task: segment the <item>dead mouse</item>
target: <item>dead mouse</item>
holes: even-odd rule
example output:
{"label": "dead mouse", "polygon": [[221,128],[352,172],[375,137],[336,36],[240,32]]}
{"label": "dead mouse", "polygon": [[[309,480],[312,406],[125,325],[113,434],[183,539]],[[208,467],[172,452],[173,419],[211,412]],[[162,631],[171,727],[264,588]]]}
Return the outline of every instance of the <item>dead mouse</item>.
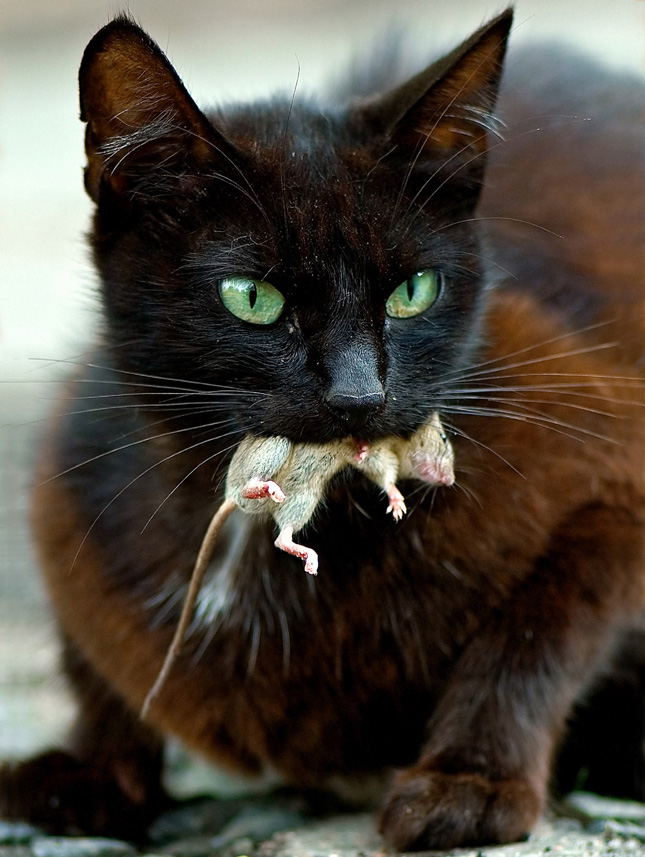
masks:
{"label": "dead mouse", "polygon": [[238,447],[228,470],[225,498],[249,514],[271,516],[276,522],[279,532],[275,543],[277,547],[304,560],[306,572],[317,574],[318,559],[314,550],[293,542],[293,535],[310,521],[331,479],[344,468],[351,466],[361,471],[386,492],[389,502],[387,510],[398,521],[406,511],[404,499],[395,483],[399,476],[418,479],[433,484],[451,485],[454,481],[454,457],[452,447],[443,430],[439,416],[435,411],[429,421],[408,439],[387,438],[368,443],[347,438],[320,444],[295,444],[283,437],[265,437],[247,436]]}
{"label": "dead mouse", "polygon": [[283,437],[260,437],[247,435],[237,448],[228,469],[224,500],[212,518],[199,550],[177,628],[160,672],[143,705],[141,715],[143,719],[161,690],[179,652],[192,615],[195,601],[216,541],[226,518],[237,508],[249,514],[273,517],[279,530],[275,546],[305,561],[305,571],[317,575],[318,557],[314,550],[293,541],[293,535],[310,521],[331,479],[347,466],[356,467],[386,492],[389,502],[387,509],[399,521],[406,511],[404,498],[395,483],[399,475],[438,485],[451,485],[454,481],[454,454],[437,412],[408,439],[384,438],[370,443],[347,438],[320,444],[294,443]]}

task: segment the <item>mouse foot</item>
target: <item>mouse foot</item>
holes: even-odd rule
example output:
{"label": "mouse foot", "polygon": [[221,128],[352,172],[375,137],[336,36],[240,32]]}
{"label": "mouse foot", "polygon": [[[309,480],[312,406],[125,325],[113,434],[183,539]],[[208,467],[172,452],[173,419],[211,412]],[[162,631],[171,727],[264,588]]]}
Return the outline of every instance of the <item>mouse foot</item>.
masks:
{"label": "mouse foot", "polygon": [[305,571],[312,575],[317,575],[318,563],[318,555],[314,550],[305,546],[298,544],[293,541],[293,528],[287,526],[279,534],[275,542],[275,546],[289,554],[296,556],[305,561]]}
{"label": "mouse foot", "polygon": [[286,498],[284,493],[278,484],[270,480],[265,481],[254,478],[249,481],[242,490],[242,496],[247,499],[263,499],[268,497],[277,503],[282,503]]}
{"label": "mouse foot", "polygon": [[397,521],[401,520],[407,509],[404,498],[397,486],[393,484],[387,487],[387,492],[389,501],[389,505],[386,511],[392,514],[393,518]]}

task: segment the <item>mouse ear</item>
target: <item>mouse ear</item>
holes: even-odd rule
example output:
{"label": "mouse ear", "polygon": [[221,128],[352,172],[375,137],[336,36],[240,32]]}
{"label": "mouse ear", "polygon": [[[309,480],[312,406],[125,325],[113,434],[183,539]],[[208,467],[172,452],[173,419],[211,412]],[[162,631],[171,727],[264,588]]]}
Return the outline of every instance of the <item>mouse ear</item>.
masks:
{"label": "mouse ear", "polygon": [[423,168],[428,161],[441,180],[445,179],[444,171],[458,180],[473,184],[481,180],[489,132],[495,130],[494,108],[501,76],[507,40],[513,17],[512,10],[508,9],[479,30],[449,54],[433,64],[396,89],[371,99],[358,107],[359,115],[376,136],[385,138],[384,142],[394,158],[402,158],[409,164]]}
{"label": "mouse ear", "polygon": [[166,57],[153,40],[127,17],[120,16],[98,32],[86,48],[79,74],[81,119],[87,123],[86,136],[87,167],[85,173],[86,188],[90,196],[97,202],[102,187],[106,185],[116,194],[137,191],[142,180],[149,185],[156,181],[162,185],[175,176],[197,171],[219,154],[229,158],[233,148],[199,110]]}

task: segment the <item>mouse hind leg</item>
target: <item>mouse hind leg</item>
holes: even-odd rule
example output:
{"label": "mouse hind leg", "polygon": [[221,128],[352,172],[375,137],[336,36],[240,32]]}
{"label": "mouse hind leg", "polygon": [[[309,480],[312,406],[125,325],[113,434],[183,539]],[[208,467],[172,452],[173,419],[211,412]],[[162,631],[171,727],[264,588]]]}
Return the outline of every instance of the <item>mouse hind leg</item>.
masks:
{"label": "mouse hind leg", "polygon": [[287,526],[280,530],[279,534],[275,542],[275,546],[287,553],[302,559],[305,563],[305,571],[312,575],[316,575],[318,567],[318,554],[312,549],[294,542],[293,539],[293,527]]}
{"label": "mouse hind leg", "polygon": [[35,824],[50,833],[65,835],[79,834],[104,835],[144,842],[147,828],[157,815],[172,802],[162,787],[163,745],[159,736],[139,719],[93,670],[73,644],[67,641],[64,645],[63,665],[79,705],[79,713],[66,750],[52,750],[20,763],[8,763],[0,767],[0,818]]}

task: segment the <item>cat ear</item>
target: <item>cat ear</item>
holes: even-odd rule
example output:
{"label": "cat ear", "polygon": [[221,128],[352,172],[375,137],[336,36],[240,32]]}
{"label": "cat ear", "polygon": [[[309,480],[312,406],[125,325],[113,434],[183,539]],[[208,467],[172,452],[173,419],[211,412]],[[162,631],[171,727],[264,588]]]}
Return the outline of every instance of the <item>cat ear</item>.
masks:
{"label": "cat ear", "polygon": [[503,65],[507,39],[513,16],[512,10],[508,9],[479,30],[449,54],[396,89],[362,105],[359,109],[363,118],[377,135],[385,135],[387,145],[396,157],[402,157],[421,166],[427,160],[443,162],[451,174],[470,182],[482,174],[487,144],[487,132],[495,128],[494,107]]}
{"label": "cat ear", "polygon": [[86,137],[87,165],[84,179],[88,193],[96,201],[102,186],[106,184],[117,194],[134,190],[141,179],[167,181],[169,175],[184,175],[211,161],[216,153],[232,148],[199,110],[166,57],[152,39],[126,16],[119,16],[97,33],[86,48],[79,74],[81,120],[87,122]]}

